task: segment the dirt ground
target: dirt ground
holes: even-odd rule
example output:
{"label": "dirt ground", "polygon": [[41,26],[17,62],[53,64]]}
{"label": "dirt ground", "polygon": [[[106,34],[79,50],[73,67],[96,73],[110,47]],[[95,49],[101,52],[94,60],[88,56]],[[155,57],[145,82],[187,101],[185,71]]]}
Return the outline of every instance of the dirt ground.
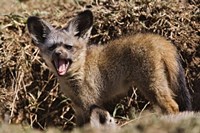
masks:
{"label": "dirt ground", "polygon": [[[75,117],[72,110],[70,100],[61,93],[56,79],[52,73],[48,70],[44,62],[38,54],[38,49],[32,43],[30,37],[27,32],[26,23],[28,16],[33,15],[39,16],[52,24],[56,27],[63,27],[68,21],[68,20],[78,12],[87,8],[91,9],[94,13],[95,21],[90,44],[102,44],[112,39],[128,34],[142,32],[154,33],[162,35],[172,42],[177,48],[182,60],[182,64],[184,68],[188,88],[192,97],[193,111],[199,111],[200,109],[200,24],[200,2],[197,0],[182,0],[178,1],[168,0],[127,0],[123,1],[117,0],[108,1],[104,0],[88,0],[84,1],[80,0],[1,0],[0,3],[0,112],[1,120],[10,123],[29,125],[34,128],[45,129],[52,126],[69,130],[74,128]],[[134,115],[144,110],[151,108],[151,104],[138,94],[137,90],[131,91],[129,96],[125,98],[118,104],[114,108],[113,114],[117,119],[127,120],[134,117]],[[130,114],[131,109],[135,114]]]}

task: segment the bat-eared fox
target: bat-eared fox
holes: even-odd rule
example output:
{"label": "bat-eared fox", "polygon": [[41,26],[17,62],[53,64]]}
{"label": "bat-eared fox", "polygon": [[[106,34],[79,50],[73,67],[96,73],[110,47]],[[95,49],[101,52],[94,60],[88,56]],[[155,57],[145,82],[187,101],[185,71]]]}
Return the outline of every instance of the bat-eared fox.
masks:
{"label": "bat-eared fox", "polygon": [[52,72],[57,76],[61,89],[72,101],[77,120],[76,121],[78,126],[80,126],[90,121],[90,107],[93,105],[97,105],[106,109],[112,99],[120,98],[126,95],[128,91],[132,86],[136,86],[141,93],[152,103],[159,106],[164,113],[170,114],[174,114],[180,111],[191,110],[191,106],[190,95],[186,85],[184,73],[176,47],[173,45],[163,37],[153,34],[142,34],[142,33],[124,36],[99,46],[91,46],[87,45],[93,25],[93,14],[90,10],[86,10],[79,13],[69,21],[68,25],[60,29],[55,28],[41,18],[34,16],[29,17],[27,23],[29,33],[32,38],[34,43],[40,50],[41,55]]}

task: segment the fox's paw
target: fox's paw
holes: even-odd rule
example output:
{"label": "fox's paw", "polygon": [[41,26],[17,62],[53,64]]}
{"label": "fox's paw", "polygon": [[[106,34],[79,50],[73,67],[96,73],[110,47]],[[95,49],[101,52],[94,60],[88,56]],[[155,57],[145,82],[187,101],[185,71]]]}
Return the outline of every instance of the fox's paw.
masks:
{"label": "fox's paw", "polygon": [[179,112],[179,107],[177,103],[173,100],[172,99],[169,103],[168,101],[167,112],[167,113],[174,114],[180,113]]}

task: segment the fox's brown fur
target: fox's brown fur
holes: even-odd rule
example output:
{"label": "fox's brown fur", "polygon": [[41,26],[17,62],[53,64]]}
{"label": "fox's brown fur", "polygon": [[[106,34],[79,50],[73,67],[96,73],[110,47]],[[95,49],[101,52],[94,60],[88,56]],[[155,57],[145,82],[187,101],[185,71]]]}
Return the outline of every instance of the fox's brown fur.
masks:
{"label": "fox's brown fur", "polygon": [[176,113],[180,111],[191,109],[190,96],[185,83],[184,74],[176,48],[168,41],[159,35],[149,34],[139,34],[122,37],[101,46],[87,46],[88,38],[90,34],[93,19],[91,11],[87,10],[80,13],[73,19],[69,22],[68,26],[58,30],[52,27],[41,19],[37,17],[30,17],[28,20],[28,29],[36,45],[40,48],[42,57],[43,57],[50,68],[58,77],[61,89],[66,95],[72,99],[77,117],[77,121],[78,125],[82,125],[89,120],[89,109],[91,105],[105,106],[112,99],[119,96],[125,96],[131,86],[135,85],[147,99],[161,107],[162,111],[168,113]]}

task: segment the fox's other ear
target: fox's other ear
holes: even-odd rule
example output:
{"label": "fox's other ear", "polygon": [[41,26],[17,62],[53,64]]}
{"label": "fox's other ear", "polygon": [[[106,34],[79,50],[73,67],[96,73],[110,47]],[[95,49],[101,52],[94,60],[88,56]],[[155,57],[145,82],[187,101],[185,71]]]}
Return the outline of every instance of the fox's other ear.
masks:
{"label": "fox's other ear", "polygon": [[68,26],[63,29],[67,30],[70,33],[74,35],[75,36],[80,37],[86,39],[88,39],[90,35],[93,23],[93,15],[91,11],[90,10],[86,10],[82,12],[81,12],[74,18],[69,22]]}
{"label": "fox's other ear", "polygon": [[43,44],[47,36],[51,31],[52,27],[41,19],[35,16],[30,16],[27,21],[27,24],[28,30],[33,40],[36,45]]}

